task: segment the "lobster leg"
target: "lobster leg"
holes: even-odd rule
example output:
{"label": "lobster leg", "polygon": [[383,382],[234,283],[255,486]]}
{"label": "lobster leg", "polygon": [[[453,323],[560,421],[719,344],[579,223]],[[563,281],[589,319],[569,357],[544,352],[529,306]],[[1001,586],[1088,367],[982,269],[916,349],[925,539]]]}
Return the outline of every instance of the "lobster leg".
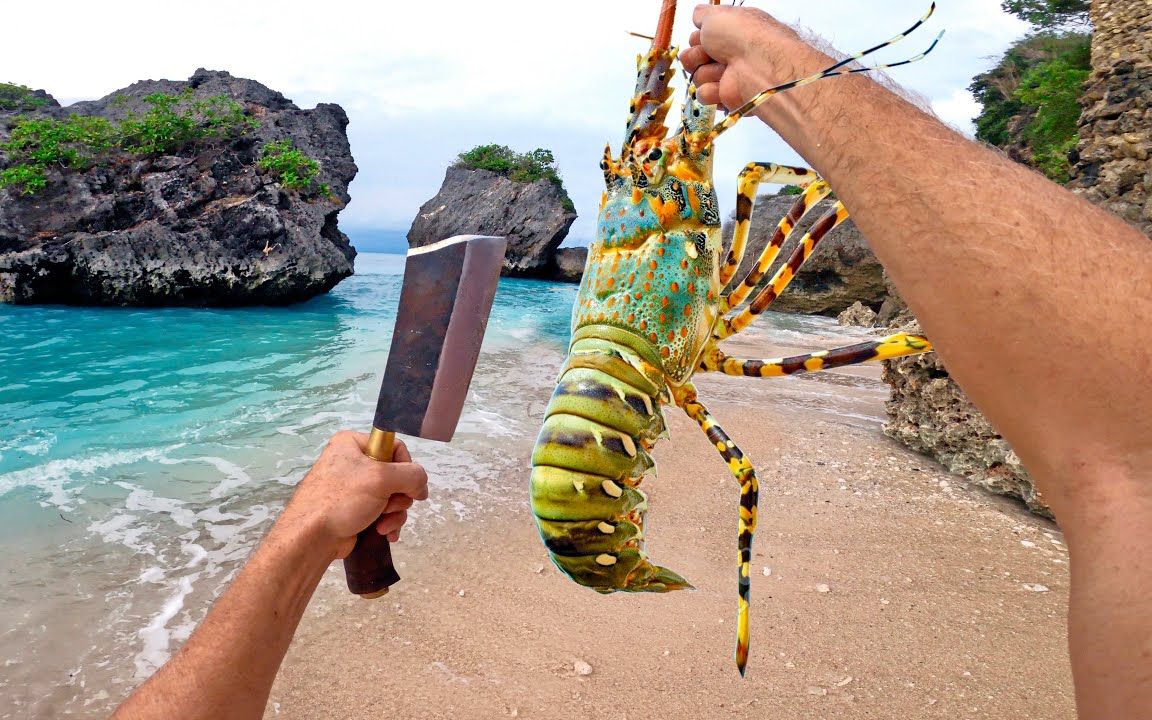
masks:
{"label": "lobster leg", "polygon": [[759,486],[754,468],[740,449],[735,445],[698,398],[696,389],[690,382],[673,391],[678,405],[699,425],[727,463],[729,469],[740,485],[740,512],[738,542],[739,556],[738,586],[739,598],[737,645],[735,655],[738,668],[743,677],[745,671],[750,649],[749,620],[751,548],[757,522],[757,510]]}
{"label": "lobster leg", "polygon": [[879,340],[808,354],[776,359],[742,359],[730,357],[715,347],[702,360],[700,370],[719,372],[728,375],[752,377],[776,377],[823,370],[861,363],[886,360],[925,353],[933,350],[931,343],[923,336],[904,333],[898,333]]}
{"label": "lobster leg", "polygon": [[[757,189],[762,182],[797,185],[804,187],[822,184],[827,187],[815,172],[807,168],[779,165],[772,163],[751,162],[738,175],[738,189],[735,218],[736,222],[731,247],[724,263],[720,269],[720,285],[725,286],[732,280],[743,258],[746,248],[750,222]],[[790,231],[790,226],[784,234],[785,239]],[[783,227],[788,217],[780,222]]]}
{"label": "lobster leg", "polygon": [[[725,265],[721,271],[720,279],[722,287],[728,284],[741,261],[746,245],[756,192],[759,184],[766,179],[771,182],[796,184],[806,188],[786,215],[780,220],[775,233],[760,255],[755,266],[739,285],[733,287],[721,299],[719,310],[722,315],[742,303],[757,285],[774,261],[783,244],[791,234],[796,224],[821,200],[832,192],[827,183],[812,171],[800,168],[783,168],[751,163],[740,173],[732,248]],[[780,170],[790,171],[795,176],[788,180],[780,180]],[[740,256],[733,257],[738,248]],[[810,173],[806,178],[801,172]]]}
{"label": "lobster leg", "polygon": [[719,320],[713,335],[716,339],[721,340],[740,332],[750,325],[779,295],[793,280],[797,271],[810,256],[820,241],[833,229],[848,218],[848,211],[839,200],[831,210],[818,220],[804,237],[786,262],[777,272],[766,287],[757,294],[750,304],[739,313]]}

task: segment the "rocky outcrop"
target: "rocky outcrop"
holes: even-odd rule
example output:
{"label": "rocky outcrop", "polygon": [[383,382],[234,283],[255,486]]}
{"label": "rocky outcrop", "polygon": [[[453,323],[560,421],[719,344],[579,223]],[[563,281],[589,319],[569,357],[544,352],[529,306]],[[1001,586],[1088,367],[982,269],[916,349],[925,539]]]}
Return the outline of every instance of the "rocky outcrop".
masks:
{"label": "rocky outcrop", "polygon": [[[885,433],[913,450],[933,457],[952,472],[965,476],[974,484],[993,493],[1021,498],[1033,512],[1051,518],[1051,511],[1038,495],[1031,478],[1010,446],[989,423],[947,372],[936,353],[885,362],[883,377],[893,390],[886,406],[888,419],[884,427]],[[900,329],[909,332],[920,333],[919,324],[913,323]]]}
{"label": "rocky outcrop", "polygon": [[408,234],[409,247],[421,247],[456,235],[471,234],[506,236],[509,241],[503,272],[505,276],[546,277],[553,272],[556,250],[578,217],[563,187],[544,179],[528,183],[514,181],[501,174],[486,170],[453,166],[448,168],[443,184],[436,196],[421,206]]}
{"label": "rocky outcrop", "polygon": [[[875,309],[880,307],[886,296],[882,267],[853,222],[848,220],[825,237],[788,288],[771,306],[772,311],[836,316],[858,301]],[[754,266],[758,257],[775,232],[779,220],[786,215],[797,197],[786,195],[760,195],[755,203],[747,249],[736,277],[741,278]],[[769,276],[782,266],[812,223],[833,206],[832,201],[825,200],[812,210],[794,231],[769,271]],[[730,243],[734,223],[728,222],[724,230],[725,244]]]}
{"label": "rocky outcrop", "polygon": [[837,317],[838,324],[845,326],[849,326],[872,327],[876,325],[877,319],[877,312],[862,303],[858,301],[847,309],[840,313]]}
{"label": "rocky outcrop", "polygon": [[[350,199],[346,188],[357,172],[346,135],[347,116],[339,106],[325,103],[306,111],[258,82],[200,69],[187,81],[142,81],[102,99],[61,108],[50,105],[34,112],[48,116],[87,115],[116,120],[144,109],[144,98],[154,93],[189,93],[200,100],[225,94],[239,102],[255,126],[232,138],[199,142],[176,155],[156,156],[115,155],[82,172],[52,170],[45,190],[28,197],[12,189],[0,190],[0,300],[9,302],[126,305],[228,305],[293,302],[326,292],[352,272],[355,252],[337,224],[337,215]],[[289,138],[296,147],[320,163],[319,179],[331,192],[302,193],[283,188],[257,164],[264,144]]]}
{"label": "rocky outcrop", "polygon": [[1092,54],[1093,73],[1082,102],[1084,109],[1080,122],[1080,139],[1071,187],[1086,198],[1123,218],[1152,237],[1152,5],[1146,0],[1095,0],[1092,4],[1093,35]]}
{"label": "rocky outcrop", "polygon": [[558,249],[555,254],[555,271],[551,279],[565,282],[580,283],[587,260],[588,252],[587,247],[571,247]]}

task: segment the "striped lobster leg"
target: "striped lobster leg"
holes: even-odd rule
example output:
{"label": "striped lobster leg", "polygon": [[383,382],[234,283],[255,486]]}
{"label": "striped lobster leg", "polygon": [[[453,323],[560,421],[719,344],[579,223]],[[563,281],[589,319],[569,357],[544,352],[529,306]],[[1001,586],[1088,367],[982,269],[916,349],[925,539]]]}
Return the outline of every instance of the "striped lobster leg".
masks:
{"label": "striped lobster leg", "polygon": [[724,459],[740,486],[740,515],[738,537],[739,562],[738,577],[739,605],[737,639],[735,658],[741,677],[745,673],[750,647],[749,621],[750,583],[750,568],[753,538],[756,528],[759,485],[755,470],[743,452],[739,449],[698,398],[696,389],[690,382],[673,390],[676,403],[693,419],[697,422]]}
{"label": "striped lobster leg", "polygon": [[[751,269],[741,283],[730,288],[728,293],[721,298],[719,312],[723,314],[740,305],[755,288],[776,258],[780,249],[800,220],[821,200],[832,192],[828,184],[813,171],[803,168],[788,167],[751,163],[740,174],[732,247],[734,252],[738,247],[742,257],[746,244],[758,185],[765,180],[772,182],[794,184],[805,188],[785,217],[779,221],[776,231],[758,259],[755,267]],[[727,263],[731,265],[731,271],[726,276],[722,268],[720,280],[722,287],[729,284],[741,260],[730,252]]]}
{"label": "striped lobster leg", "polygon": [[791,282],[802,265],[811,255],[821,240],[833,229],[848,218],[848,211],[839,200],[828,213],[818,219],[793,252],[789,259],[777,272],[765,288],[756,295],[748,306],[738,313],[724,318],[718,322],[713,335],[718,340],[722,340],[740,332],[754,322]]}
{"label": "striped lobster leg", "polygon": [[752,377],[777,377],[824,370],[867,362],[874,362],[926,353],[933,350],[931,343],[923,336],[904,333],[898,333],[878,340],[834,349],[789,357],[763,360],[733,358],[714,348],[701,362],[700,370],[718,372],[728,375]]}
{"label": "striped lobster leg", "polygon": [[[728,254],[720,270],[720,286],[725,286],[732,280],[745,254],[751,218],[757,189],[762,182],[797,185],[803,188],[822,186],[824,192],[812,201],[806,192],[802,199],[809,199],[804,208],[799,201],[780,223],[777,234],[758,260],[757,268],[762,268],[753,285],[772,263],[779,248],[791,231],[793,225],[809,208],[829,193],[827,186],[812,169],[779,165],[772,163],[751,162],[739,173],[735,220],[732,243]],[[739,301],[726,305],[722,300],[720,312],[725,312],[733,306],[738,305]],[[818,188],[810,197],[815,197],[819,192]],[[793,220],[793,212],[799,213]]]}

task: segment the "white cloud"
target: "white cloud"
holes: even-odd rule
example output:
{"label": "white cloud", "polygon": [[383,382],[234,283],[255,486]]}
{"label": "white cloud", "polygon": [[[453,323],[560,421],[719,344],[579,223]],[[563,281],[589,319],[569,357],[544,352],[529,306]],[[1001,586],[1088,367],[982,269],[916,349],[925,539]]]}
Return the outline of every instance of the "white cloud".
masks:
{"label": "white cloud", "polygon": [[[319,102],[338,102],[348,110],[353,150],[361,169],[344,222],[351,226],[407,227],[421,202],[436,193],[445,167],[458,152],[481,142],[499,142],[523,149],[552,147],[581,215],[572,239],[589,239],[602,182],[597,164],[605,140],[617,145],[633,80],[634,57],[645,45],[625,31],[652,31],[658,6],[657,0],[587,0],[575,3],[509,0],[394,3],[202,0],[194,5],[121,0],[112,2],[60,0],[50,3],[8,3],[4,10],[5,42],[0,48],[0,79],[45,88],[64,101],[98,97],[142,78],[186,78],[199,66],[257,79],[306,107]],[[944,119],[964,128],[974,112],[963,88],[1026,28],[999,10],[999,0],[943,0],[930,28],[883,55],[888,58],[919,51],[938,28],[949,32],[926,62],[893,71],[894,79],[929,99]],[[855,0],[826,0],[815,4],[765,0],[759,5],[787,22],[798,20],[844,50],[856,50],[893,35],[921,14],[927,0],[890,0],[879,11]],[[748,122],[724,137],[718,149],[717,183],[724,208],[732,208],[736,173],[748,160],[799,161],[763,124]],[[677,21],[679,42],[687,38],[693,2],[682,2]]]}

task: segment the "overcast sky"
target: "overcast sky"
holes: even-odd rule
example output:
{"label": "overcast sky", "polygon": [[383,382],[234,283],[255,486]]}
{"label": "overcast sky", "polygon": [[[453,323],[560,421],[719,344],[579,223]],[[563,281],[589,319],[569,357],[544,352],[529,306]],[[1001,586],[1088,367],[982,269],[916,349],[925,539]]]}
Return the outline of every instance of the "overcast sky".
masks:
{"label": "overcast sky", "polygon": [[[602,181],[598,164],[605,140],[617,147],[634,77],[634,57],[645,45],[625,31],[652,32],[659,0],[521,0],[386,2],[200,0],[195,3],[55,0],[4,4],[4,41],[0,46],[0,80],[46,89],[63,103],[100,97],[142,78],[186,79],[200,66],[258,80],[308,108],[322,101],[342,104],[352,120],[348,131],[360,173],[351,189],[353,201],[340,219],[344,228],[407,228],[420,205],[438,190],[445,168],[459,152],[481,143],[497,142],[522,150],[552,148],[580,216],[567,244],[583,244],[591,237]],[[922,63],[892,71],[895,80],[928,99],[940,117],[967,132],[977,108],[964,87],[1028,28],[999,9],[1000,0],[942,0],[928,27],[881,56],[893,59],[921,51],[940,29],[948,31],[938,49]],[[928,0],[785,2],[781,0],[747,0],[785,21],[801,24],[846,52],[867,47],[905,28],[927,8]],[[718,142],[716,178],[725,217],[733,206],[736,172],[749,160],[799,162],[799,158],[758,121],[743,123]],[[693,3],[681,1],[675,42],[686,43]]]}

